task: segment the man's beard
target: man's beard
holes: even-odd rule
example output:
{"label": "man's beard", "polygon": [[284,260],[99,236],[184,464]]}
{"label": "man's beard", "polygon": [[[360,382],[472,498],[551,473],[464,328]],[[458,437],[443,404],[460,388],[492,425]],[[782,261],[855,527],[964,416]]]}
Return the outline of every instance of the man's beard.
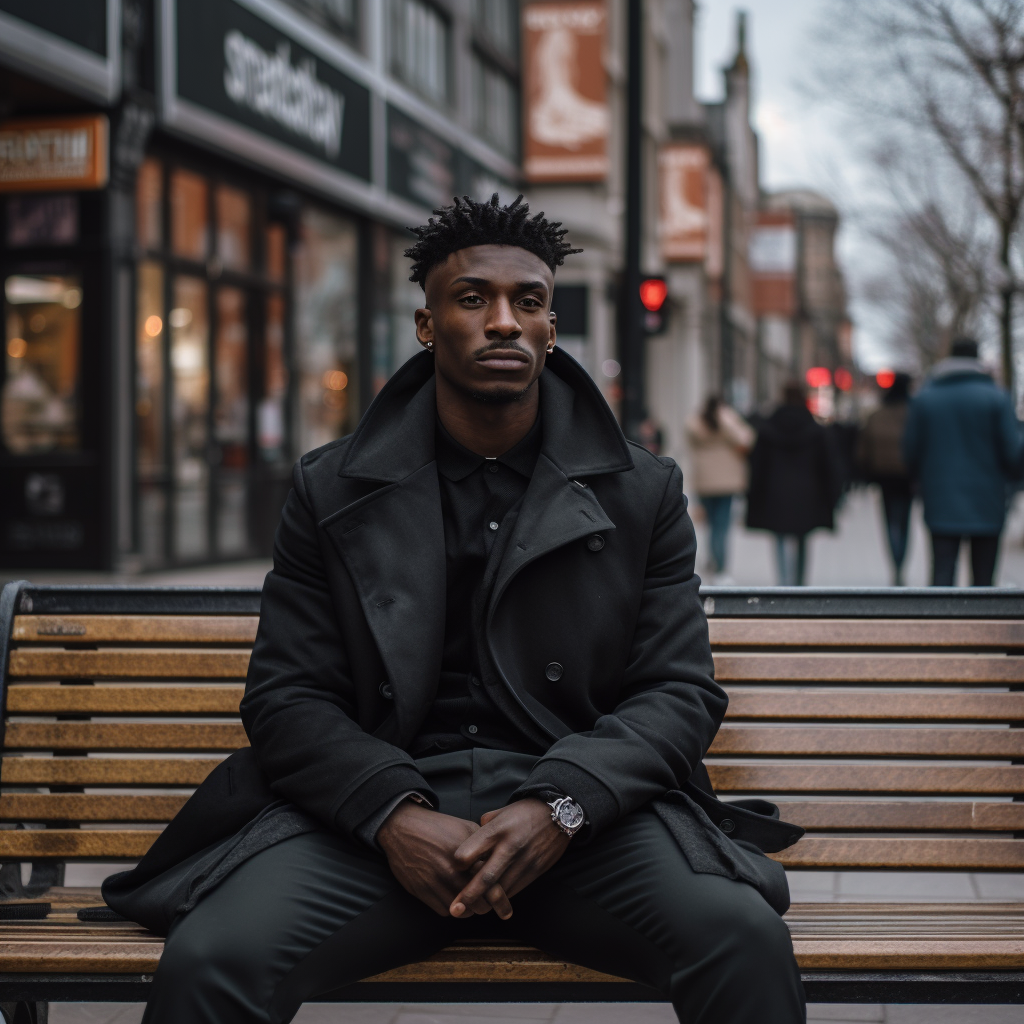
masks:
{"label": "man's beard", "polygon": [[525,398],[537,381],[532,381],[523,388],[504,388],[486,391],[469,388],[464,391],[469,397],[483,404],[492,405],[504,405],[518,402]]}

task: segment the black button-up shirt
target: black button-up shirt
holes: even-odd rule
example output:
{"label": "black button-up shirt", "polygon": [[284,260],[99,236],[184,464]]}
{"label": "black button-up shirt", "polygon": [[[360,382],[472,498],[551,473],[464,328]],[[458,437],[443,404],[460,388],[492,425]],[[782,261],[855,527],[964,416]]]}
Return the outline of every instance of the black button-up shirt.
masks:
{"label": "black button-up shirt", "polygon": [[532,750],[534,744],[517,729],[489,695],[483,680],[491,675],[482,671],[484,614],[492,582],[541,449],[542,430],[539,417],[527,435],[507,453],[489,460],[464,448],[437,421],[435,445],[446,552],[446,622],[440,679],[435,701],[409,751],[416,757],[477,746],[520,751]]}

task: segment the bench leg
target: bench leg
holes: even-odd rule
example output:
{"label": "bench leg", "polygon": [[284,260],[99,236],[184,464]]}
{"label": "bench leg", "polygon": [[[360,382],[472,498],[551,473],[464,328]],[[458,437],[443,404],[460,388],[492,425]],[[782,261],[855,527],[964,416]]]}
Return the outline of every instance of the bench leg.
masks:
{"label": "bench leg", "polygon": [[63,885],[65,866],[62,861],[32,861],[31,875],[27,884],[22,884],[21,867],[20,863],[5,863],[0,866],[0,902],[11,899],[32,898],[45,894],[51,887]]}
{"label": "bench leg", "polygon": [[8,1024],[48,1024],[48,1002],[19,1002],[17,1003],[0,1003],[0,1017]]}

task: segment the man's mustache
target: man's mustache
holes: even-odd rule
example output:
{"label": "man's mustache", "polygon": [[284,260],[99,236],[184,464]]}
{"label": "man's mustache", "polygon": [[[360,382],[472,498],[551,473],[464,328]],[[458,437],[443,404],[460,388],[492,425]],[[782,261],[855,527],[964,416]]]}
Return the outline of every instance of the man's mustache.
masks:
{"label": "man's mustache", "polygon": [[523,354],[529,358],[531,355],[530,351],[518,341],[514,339],[500,339],[484,346],[474,352],[474,357],[478,358],[487,353],[493,351],[514,351]]}

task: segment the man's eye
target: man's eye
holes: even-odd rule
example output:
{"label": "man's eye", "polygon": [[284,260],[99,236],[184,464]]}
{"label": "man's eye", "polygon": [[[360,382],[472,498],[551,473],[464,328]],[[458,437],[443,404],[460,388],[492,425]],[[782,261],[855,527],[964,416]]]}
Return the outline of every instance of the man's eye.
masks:
{"label": "man's eye", "polygon": [[482,297],[478,295],[468,295],[463,297],[462,301],[470,304],[477,305],[482,304],[484,301]]}
{"label": "man's eye", "polygon": [[528,296],[519,301],[524,305],[530,308],[538,308],[542,305],[539,300],[531,296]]}

